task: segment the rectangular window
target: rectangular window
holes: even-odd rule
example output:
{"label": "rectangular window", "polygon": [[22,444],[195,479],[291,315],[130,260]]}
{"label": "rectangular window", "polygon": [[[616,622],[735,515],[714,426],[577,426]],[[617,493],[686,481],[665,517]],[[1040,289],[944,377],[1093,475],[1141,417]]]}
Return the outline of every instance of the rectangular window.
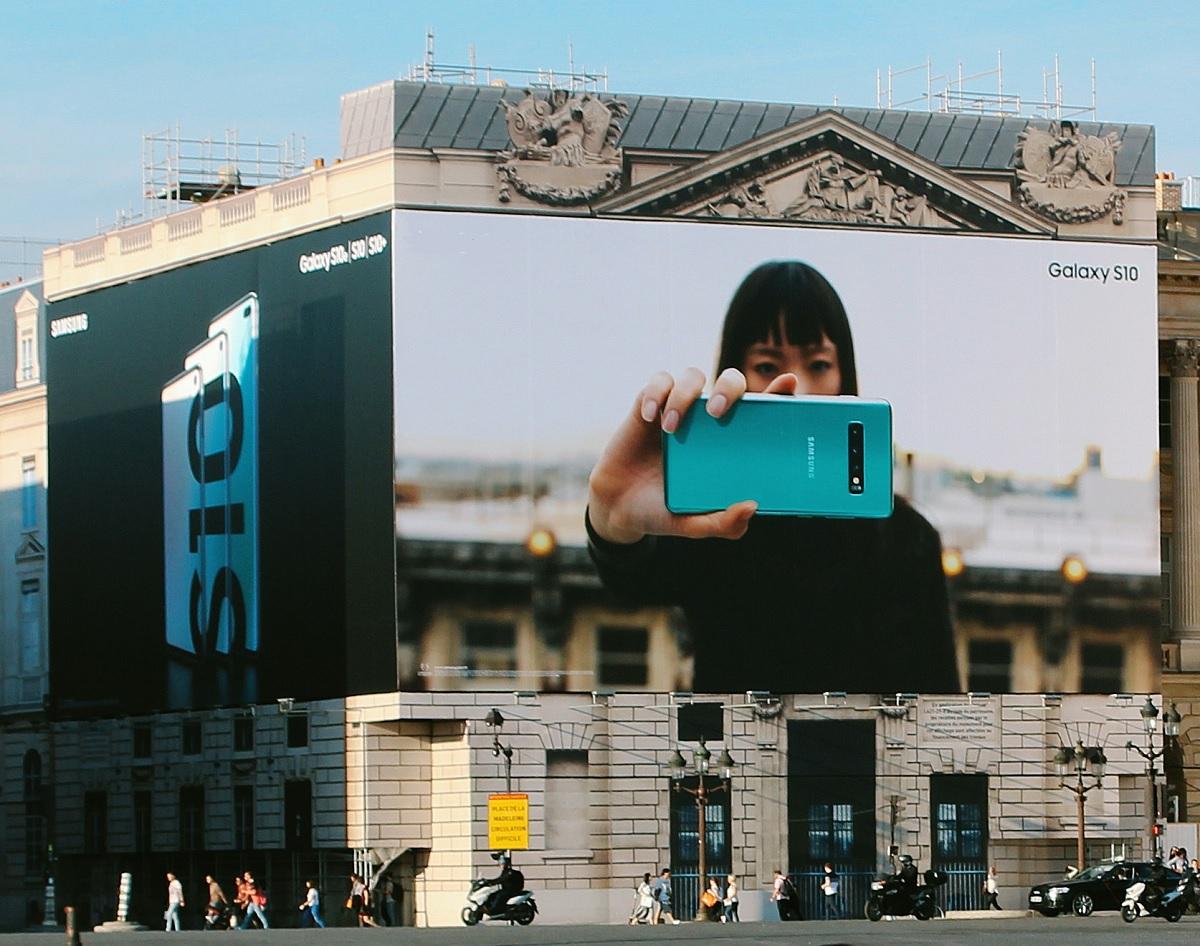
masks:
{"label": "rectangular window", "polygon": [[982,858],[984,850],[984,833],[982,805],[966,802],[952,803],[942,802],[935,805],[935,824],[936,846],[935,855],[939,863],[950,861],[974,861]]}
{"label": "rectangular window", "polygon": [[677,734],[679,742],[696,742],[703,738],[709,743],[723,740],[723,713],[724,707],[722,703],[693,703],[679,705],[677,712]]}
{"label": "rectangular window", "polygon": [[46,866],[47,843],[46,834],[46,817],[42,814],[26,814],[25,819],[25,874],[27,878],[42,879]]}
{"label": "rectangular window", "polygon": [[284,812],[285,850],[312,850],[312,782],[307,779],[285,781],[284,796]]}
{"label": "rectangular window", "polygon": [[304,748],[308,746],[309,738],[309,721],[307,713],[297,713],[293,712],[287,716],[286,731],[286,742],[287,748]]}
{"label": "rectangular window", "polygon": [[646,628],[616,626],[602,626],[597,629],[597,675],[598,683],[605,686],[645,686],[648,681],[648,632]]}
{"label": "rectangular window", "polygon": [[138,791],[133,793],[133,839],[135,851],[144,853],[152,850],[152,793],[148,791]]}
{"label": "rectangular window", "polygon": [[511,673],[516,670],[516,625],[511,622],[484,620],[465,621],[462,627],[462,662],[467,668],[469,675],[487,675]]}
{"label": "rectangular window", "polygon": [[19,378],[23,381],[28,381],[33,379],[35,375],[34,362],[34,347],[32,334],[23,334],[20,341],[20,353]]}
{"label": "rectangular window", "polygon": [[545,847],[551,850],[584,850],[591,848],[590,821],[582,814],[588,810],[588,752],[581,750],[546,750],[545,819]]}
{"label": "rectangular window", "polygon": [[234,752],[249,752],[254,750],[254,726],[255,720],[253,716],[243,715],[234,718],[233,736]]}
{"label": "rectangular window", "polygon": [[1120,644],[1102,644],[1084,643],[1081,648],[1082,677],[1081,693],[1110,694],[1123,692],[1124,650]]}
{"label": "rectangular window", "polygon": [[1160,541],[1161,583],[1160,588],[1160,616],[1161,640],[1170,640],[1171,618],[1171,538],[1169,534],[1160,534]]}
{"label": "rectangular window", "polygon": [[132,740],[133,744],[133,758],[138,759],[149,759],[152,754],[152,728],[150,723],[138,723],[133,726]]}
{"label": "rectangular window", "polygon": [[179,804],[180,825],[179,829],[180,849],[184,851],[195,851],[202,850],[204,846],[204,788],[200,786],[185,786],[180,789]]}
{"label": "rectangular window", "polygon": [[37,512],[38,486],[36,464],[36,458],[32,456],[22,457],[22,481],[21,492],[22,514],[22,529],[29,530],[37,528],[38,519]]}
{"label": "rectangular window", "polygon": [[1171,379],[1167,376],[1160,376],[1158,381],[1159,405],[1159,440],[1160,448],[1167,449],[1172,447],[1171,428]]}
{"label": "rectangular window", "polygon": [[811,804],[808,810],[808,856],[810,860],[846,860],[850,855],[853,848],[854,830],[852,805],[846,804]]}
{"label": "rectangular window", "polygon": [[200,720],[184,720],[182,724],[182,753],[186,756],[200,755],[202,751],[202,725]]}
{"label": "rectangular window", "polygon": [[1005,693],[1011,691],[1012,643],[1004,640],[974,639],[969,641],[968,690],[978,692]]}
{"label": "rectangular window", "polygon": [[40,671],[42,662],[41,657],[41,612],[42,608],[41,601],[40,581],[36,579],[26,579],[21,582],[21,592],[19,622],[20,655],[21,672],[25,674],[32,674]]}
{"label": "rectangular window", "polygon": [[252,785],[235,785],[233,791],[234,841],[234,847],[239,850],[248,850],[253,848],[254,842],[254,790]]}
{"label": "rectangular window", "polygon": [[83,833],[85,853],[105,853],[107,849],[107,794],[103,791],[91,791],[84,794],[84,816]]}

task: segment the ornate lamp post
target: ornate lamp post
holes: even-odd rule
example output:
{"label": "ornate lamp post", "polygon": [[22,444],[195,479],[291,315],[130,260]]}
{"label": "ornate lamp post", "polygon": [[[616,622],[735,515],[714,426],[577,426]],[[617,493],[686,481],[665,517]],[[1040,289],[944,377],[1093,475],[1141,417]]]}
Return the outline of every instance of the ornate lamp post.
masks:
{"label": "ornate lamp post", "polygon": [[1152,856],[1161,853],[1155,831],[1159,815],[1157,789],[1157,770],[1154,763],[1167,752],[1167,740],[1176,738],[1179,734],[1182,717],[1178,712],[1173,702],[1170,710],[1163,714],[1163,748],[1159,750],[1154,749],[1154,737],[1158,723],[1159,711],[1149,696],[1140,712],[1147,741],[1147,748],[1143,749],[1132,741],[1127,741],[1126,748],[1135,751],[1146,761],[1149,797],[1147,834],[1148,848]]}
{"label": "ornate lamp post", "polygon": [[709,787],[706,782],[712,755],[705,745],[705,739],[701,737],[697,748],[693,754],[695,773],[697,777],[697,787],[693,789],[681,784],[689,773],[687,763],[677,748],[668,763],[674,791],[692,795],[696,802],[698,818],[698,896],[696,913],[694,917],[695,921],[705,921],[710,918],[699,898],[708,885],[706,854],[707,841],[706,808],[710,797],[719,792],[731,790],[730,782],[736,766],[727,749],[723,749],[716,762],[716,766],[720,781],[718,785]]}
{"label": "ornate lamp post", "polygon": [[492,753],[494,757],[504,756],[505,763],[506,792],[511,794],[512,790],[511,774],[513,750],[511,745],[503,745],[499,739],[499,734],[504,722],[504,718],[498,709],[492,708],[485,717],[484,723],[493,729],[493,736]]}
{"label": "ornate lamp post", "polygon": [[[1061,786],[1075,794],[1077,803],[1077,867],[1081,872],[1086,866],[1085,843],[1085,799],[1088,792],[1101,786],[1107,760],[1101,747],[1086,747],[1078,740],[1073,749],[1064,746],[1058,750],[1054,759]],[[1075,774],[1075,783],[1068,780],[1072,770]],[[1085,781],[1085,774],[1094,780],[1089,785]]]}

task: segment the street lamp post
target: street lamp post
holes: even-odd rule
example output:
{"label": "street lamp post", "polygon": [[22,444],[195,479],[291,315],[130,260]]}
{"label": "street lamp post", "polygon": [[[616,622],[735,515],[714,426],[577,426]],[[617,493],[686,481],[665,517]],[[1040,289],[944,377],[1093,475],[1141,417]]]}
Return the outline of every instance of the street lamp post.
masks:
{"label": "street lamp post", "polygon": [[1167,740],[1175,738],[1179,735],[1182,718],[1172,702],[1171,709],[1162,715],[1163,729],[1163,748],[1159,750],[1154,748],[1154,737],[1158,723],[1159,711],[1149,696],[1140,712],[1147,741],[1147,748],[1143,749],[1132,741],[1127,741],[1126,748],[1138,753],[1146,762],[1146,771],[1148,782],[1149,802],[1147,806],[1148,815],[1147,842],[1151,856],[1161,853],[1155,833],[1155,829],[1159,816],[1157,790],[1157,770],[1154,763],[1167,752]]}
{"label": "street lamp post", "polygon": [[693,789],[681,784],[688,773],[687,763],[677,748],[668,763],[674,790],[692,795],[696,802],[698,818],[698,895],[695,921],[705,921],[710,918],[699,898],[708,887],[706,856],[707,841],[706,807],[711,796],[722,791],[729,792],[735,764],[727,749],[723,749],[715,764],[721,780],[717,786],[709,787],[706,783],[706,777],[709,770],[712,755],[705,745],[705,740],[701,736],[698,747],[693,754],[695,772],[697,776],[697,787]]}
{"label": "street lamp post", "polygon": [[498,710],[494,708],[489,711],[484,720],[485,724],[493,728],[493,736],[492,753],[494,757],[504,756],[505,764],[506,793],[512,794],[512,778],[511,774],[513,750],[511,745],[503,745],[499,739],[499,734],[504,722],[504,718]]}
{"label": "street lamp post", "polygon": [[[1077,805],[1077,868],[1081,871],[1086,868],[1085,840],[1085,799],[1088,792],[1101,786],[1107,760],[1102,749],[1098,747],[1086,747],[1078,740],[1073,749],[1064,746],[1058,750],[1054,760],[1060,780],[1060,785],[1075,794]],[[1073,784],[1067,778],[1073,769],[1076,778]],[[1093,779],[1091,784],[1085,783],[1085,773]]]}

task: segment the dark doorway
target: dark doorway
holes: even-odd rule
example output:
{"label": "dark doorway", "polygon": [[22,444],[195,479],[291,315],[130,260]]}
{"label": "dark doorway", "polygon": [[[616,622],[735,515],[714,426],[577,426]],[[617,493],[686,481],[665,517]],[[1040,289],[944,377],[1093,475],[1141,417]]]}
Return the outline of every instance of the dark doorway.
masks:
{"label": "dark doorway", "polygon": [[838,909],[850,916],[860,915],[876,871],[875,730],[874,721],[848,720],[790,721],[788,725],[788,871],[799,894],[802,915],[807,918],[821,916],[825,910],[820,885],[825,863],[831,863],[841,879]]}
{"label": "dark doorway", "polygon": [[936,775],[930,775],[931,819],[933,830],[933,867],[949,874],[949,882],[939,893],[939,901],[946,910],[968,910],[983,909],[986,902],[983,886],[987,871],[987,807],[988,779],[986,775]]}

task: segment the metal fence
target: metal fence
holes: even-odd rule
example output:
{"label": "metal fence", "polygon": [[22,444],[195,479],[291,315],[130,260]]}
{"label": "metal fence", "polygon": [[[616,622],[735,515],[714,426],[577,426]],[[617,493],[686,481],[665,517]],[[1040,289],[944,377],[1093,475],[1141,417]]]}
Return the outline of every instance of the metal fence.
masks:
{"label": "metal fence", "polygon": [[950,862],[940,864],[937,868],[948,875],[948,883],[937,891],[937,901],[946,911],[975,910],[986,909],[986,896],[983,887],[987,874],[986,868],[974,862]]}
{"label": "metal fence", "polygon": [[[844,918],[860,918],[864,916],[864,908],[871,891],[871,883],[882,875],[877,870],[838,870],[839,890],[831,905],[820,887],[825,873],[816,870],[788,873],[797,892],[801,917],[806,920],[821,920],[834,909]],[[966,862],[941,863],[938,868],[948,876],[948,882],[934,891],[934,899],[943,911],[981,910],[986,908],[986,895],[983,890],[987,870],[977,864]],[[700,879],[695,871],[672,872],[674,916],[682,921],[695,916],[700,890]],[[724,892],[725,867],[713,867],[708,875],[718,877]]]}
{"label": "metal fence", "polygon": [[864,916],[864,907],[871,891],[871,884],[878,876],[878,871],[849,870],[837,870],[839,893],[828,901],[820,886],[825,876],[823,871],[809,871],[788,873],[797,892],[801,917],[806,920],[818,920],[835,911],[843,918],[860,918]]}
{"label": "metal fence", "polygon": [[[687,920],[695,916],[699,900],[701,881],[696,871],[672,871],[671,877],[674,914],[676,919]],[[725,889],[725,878],[729,871],[728,865],[716,865],[709,868],[709,877],[716,877],[720,882],[723,893]]]}

